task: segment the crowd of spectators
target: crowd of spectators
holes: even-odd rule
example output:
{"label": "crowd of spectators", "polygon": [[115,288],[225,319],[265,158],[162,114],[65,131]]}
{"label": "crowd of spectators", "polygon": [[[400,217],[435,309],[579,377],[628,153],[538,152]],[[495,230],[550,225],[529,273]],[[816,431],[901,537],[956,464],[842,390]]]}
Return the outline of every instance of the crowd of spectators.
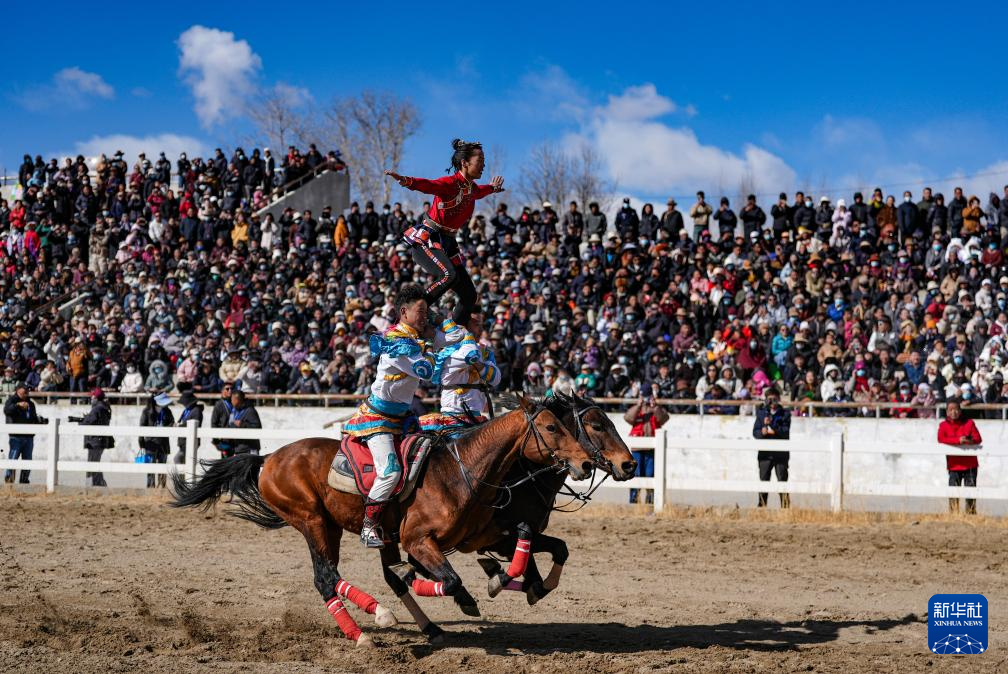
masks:
{"label": "crowd of spectators", "polygon": [[[976,196],[903,193],[901,203],[877,190],[867,199],[784,194],[766,211],[751,195],[736,213],[726,197],[709,206],[703,194],[682,211],[673,198],[660,214],[648,203],[638,212],[626,199],[610,223],[598,204],[537,205],[513,212],[501,203],[493,213],[478,213],[459,235],[485,313],[484,339],[493,345],[506,389],[538,393],[559,386],[599,397],[704,399],[706,413],[738,412],[720,401],[756,399],[775,386],[786,401],[851,401],[867,404],[828,414],[874,414],[870,402],[905,403],[884,413],[899,416],[933,415],[934,404],[950,399],[1008,403],[1005,373],[1008,368],[1008,192],[1003,199],[991,192],[984,207]],[[90,168],[82,156],[60,163],[26,155],[17,200],[0,202],[0,347],[4,360],[0,391],[12,391],[20,380],[40,391],[169,392],[189,383],[197,393],[218,392],[223,384],[239,382],[243,392],[362,394],[372,381],[366,333],[390,326],[393,293],[403,282],[424,280],[398,237],[424,210],[395,204],[352,206],[349,213],[285,211],[279,219],[255,214],[279,184],[328,162],[341,169],[337,153],[324,156],[313,147],[303,155],[291,147],[282,179],[268,150],[200,158],[141,158],[130,168],[119,152]],[[89,297],[61,313],[57,306],[85,290]],[[673,412],[696,411],[696,405],[671,406]]]}

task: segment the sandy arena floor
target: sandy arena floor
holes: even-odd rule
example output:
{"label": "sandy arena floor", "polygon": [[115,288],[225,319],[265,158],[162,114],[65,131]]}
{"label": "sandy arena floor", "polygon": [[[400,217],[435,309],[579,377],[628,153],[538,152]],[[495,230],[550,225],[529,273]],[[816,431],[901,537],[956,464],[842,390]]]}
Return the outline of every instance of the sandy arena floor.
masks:
{"label": "sandy arena floor", "polygon": [[[555,517],[552,532],[568,540],[572,554],[560,588],[532,609],[517,592],[487,599],[484,577],[473,559],[450,558],[481,605],[483,620],[463,617],[448,599],[420,599],[430,616],[450,632],[444,645],[431,648],[411,623],[379,631],[357,610],[354,615],[383,648],[361,652],[341,637],[314,588],[307,547],[294,530],[268,532],[224,515],[169,510],[159,498],[146,496],[29,495],[0,492],[0,566],[4,583],[0,599],[0,670],[20,672],[337,672],[342,671],[447,672],[798,671],[1005,671],[1008,666],[1008,584],[1003,573],[1008,527],[1003,521],[923,518],[880,522],[860,515],[841,522],[813,514],[679,512],[660,517],[607,506]],[[927,650],[927,600],[935,592],[980,592],[989,599],[992,616],[990,652],[973,657],[932,656]],[[376,553],[366,553],[353,538],[345,538],[342,575],[372,593],[402,620],[409,616],[381,580]]]}

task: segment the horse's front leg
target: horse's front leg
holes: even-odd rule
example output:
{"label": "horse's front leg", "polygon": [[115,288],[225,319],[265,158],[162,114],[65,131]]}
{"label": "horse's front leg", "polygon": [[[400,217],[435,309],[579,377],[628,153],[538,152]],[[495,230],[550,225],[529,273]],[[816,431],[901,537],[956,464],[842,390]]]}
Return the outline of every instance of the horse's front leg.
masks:
{"label": "horse's front leg", "polygon": [[386,582],[412,616],[418,627],[431,643],[439,643],[443,638],[443,630],[427,616],[410,593],[410,588],[396,572],[397,567],[403,566],[399,548],[395,545],[387,544],[381,550],[381,559],[383,567],[383,572]]}
{"label": "horse's front leg", "polygon": [[479,617],[480,613],[477,603],[470,593],[464,588],[460,577],[451,566],[437,544],[428,533],[418,538],[404,538],[403,547],[406,552],[419,561],[438,581],[418,579],[408,565],[397,565],[394,570],[402,581],[409,584],[418,596],[451,596],[464,614],[474,617]]}
{"label": "horse's front leg", "polygon": [[553,564],[547,577],[541,583],[531,583],[527,584],[526,594],[529,605],[535,604],[558,586],[564,565],[569,557],[569,551],[565,542],[561,539],[543,534],[537,534],[533,539],[532,551],[537,552],[541,551],[548,552],[551,556]]}

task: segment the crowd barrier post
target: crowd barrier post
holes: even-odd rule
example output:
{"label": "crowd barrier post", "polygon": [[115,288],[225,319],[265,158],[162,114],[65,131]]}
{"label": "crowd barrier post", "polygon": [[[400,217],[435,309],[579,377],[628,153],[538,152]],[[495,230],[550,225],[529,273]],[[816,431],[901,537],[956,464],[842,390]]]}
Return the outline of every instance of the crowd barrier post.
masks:
{"label": "crowd barrier post", "polygon": [[48,447],[46,477],[46,489],[47,493],[53,493],[58,483],[58,465],[60,449],[59,430],[60,432],[60,418],[52,417],[48,423]]}
{"label": "crowd barrier post", "polygon": [[668,436],[668,431],[664,429],[658,429],[655,436],[654,477],[654,493],[653,504],[655,513],[660,513],[664,510],[666,495],[667,456]]}
{"label": "crowd barrier post", "polygon": [[195,419],[189,419],[186,424],[185,430],[186,446],[186,457],[185,474],[186,480],[191,482],[195,479],[197,462],[198,446],[198,425]]}
{"label": "crowd barrier post", "polygon": [[843,508],[844,485],[843,478],[843,464],[844,434],[842,433],[831,437],[830,442],[831,472],[830,470],[831,482],[831,510],[834,512],[841,512]]}

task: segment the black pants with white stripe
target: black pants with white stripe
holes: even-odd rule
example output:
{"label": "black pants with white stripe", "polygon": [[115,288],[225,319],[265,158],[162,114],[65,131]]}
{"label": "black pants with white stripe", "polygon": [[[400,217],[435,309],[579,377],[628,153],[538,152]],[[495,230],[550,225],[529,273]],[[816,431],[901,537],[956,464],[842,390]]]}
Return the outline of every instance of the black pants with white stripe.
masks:
{"label": "black pants with white stripe", "polygon": [[[433,277],[433,281],[426,291],[428,304],[432,306],[449,290],[454,290],[459,299],[453,313],[453,320],[460,325],[468,323],[476,303],[476,291],[455,239],[449,235],[442,236],[439,232],[431,235],[431,240],[425,245],[411,244],[413,260]],[[435,237],[440,239],[441,248],[434,247]]]}

